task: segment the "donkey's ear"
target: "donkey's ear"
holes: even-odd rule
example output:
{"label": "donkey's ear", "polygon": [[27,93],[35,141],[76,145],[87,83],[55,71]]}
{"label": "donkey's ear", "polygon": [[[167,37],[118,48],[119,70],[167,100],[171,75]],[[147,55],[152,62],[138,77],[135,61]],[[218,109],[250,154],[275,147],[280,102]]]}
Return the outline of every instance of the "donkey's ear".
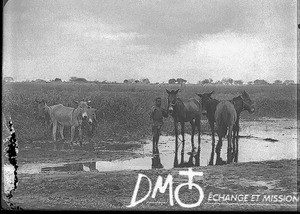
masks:
{"label": "donkey's ear", "polygon": [[204,95],[200,94],[196,93],[201,99],[203,96]]}
{"label": "donkey's ear", "polygon": [[178,93],[180,89],[177,89],[175,92],[176,95]]}
{"label": "donkey's ear", "polygon": [[214,92],[214,90],[210,92],[209,95],[210,97]]}
{"label": "donkey's ear", "polygon": [[167,88],[166,91],[169,95],[170,93],[170,92]]}

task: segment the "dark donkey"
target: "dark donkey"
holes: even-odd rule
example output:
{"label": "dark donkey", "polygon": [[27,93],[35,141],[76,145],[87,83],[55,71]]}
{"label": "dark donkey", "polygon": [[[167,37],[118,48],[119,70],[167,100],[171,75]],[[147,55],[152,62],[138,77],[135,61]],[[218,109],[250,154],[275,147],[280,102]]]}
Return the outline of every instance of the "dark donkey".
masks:
{"label": "dark donkey", "polygon": [[216,147],[216,152],[217,156],[216,165],[222,164],[224,163],[221,158],[220,156],[220,152],[222,147],[222,139],[227,133],[227,139],[228,143],[227,150],[227,163],[230,163],[232,159],[232,142],[233,126],[235,125],[237,118],[237,114],[234,105],[229,101],[221,101],[217,104],[215,114],[216,125],[216,128],[219,139],[218,143]]}
{"label": "dark donkey", "polygon": [[[87,117],[83,118],[82,125],[82,134],[86,136],[87,136],[89,143],[91,143],[93,137],[95,132],[95,130],[97,126],[96,109],[89,106],[88,105],[87,113]],[[95,144],[94,146],[96,146],[96,141]],[[82,147],[82,144],[81,145]]]}
{"label": "dark donkey", "polygon": [[238,144],[240,127],[239,126],[240,115],[242,111],[246,110],[247,111],[251,114],[254,113],[255,109],[254,107],[254,103],[250,98],[249,94],[244,90],[241,95],[238,96],[232,99],[232,104],[233,102],[237,115],[237,119],[235,124],[233,128],[233,157],[232,157],[234,162],[238,162]]}
{"label": "dark donkey", "polygon": [[217,100],[210,97],[215,92],[213,91],[209,93],[197,94],[201,99],[202,108],[205,112],[206,110],[206,116],[208,120],[210,126],[212,137],[212,148],[211,155],[209,163],[209,165],[213,165],[214,156],[215,148],[215,130],[214,126],[215,122],[215,115],[216,107],[219,102],[221,102]]}
{"label": "dark donkey", "polygon": [[194,144],[194,138],[195,128],[197,125],[198,131],[198,148],[197,153],[195,156],[195,165],[198,166],[200,165],[200,144],[201,140],[200,135],[201,128],[200,127],[201,123],[200,123],[202,111],[201,105],[199,101],[193,98],[183,102],[180,98],[176,97],[179,90],[180,89],[169,91],[166,89],[168,96],[168,111],[172,116],[174,120],[175,134],[175,150],[174,167],[178,167],[178,122],[180,122],[181,126],[182,143],[181,158],[181,165],[184,164],[184,147],[185,143],[184,132],[184,128],[185,122],[190,122],[192,129],[191,141],[192,147],[191,155],[189,161],[188,165],[193,165],[194,149],[195,149]]}
{"label": "dark donkey", "polygon": [[[250,97],[246,91],[243,91],[242,94],[237,97],[233,98],[231,101],[234,105],[237,115],[236,121],[234,126],[233,127],[233,136],[232,134],[233,142],[233,154],[234,154],[233,158],[236,163],[238,160],[238,146],[239,126],[239,122],[240,114],[243,110],[247,110],[249,113],[253,113],[255,109],[254,108],[253,102],[250,98]],[[217,100],[210,97],[215,92],[213,91],[209,93],[197,94],[201,99],[202,105],[204,110],[206,110],[207,114],[208,121],[210,125],[212,134],[212,151],[210,160],[209,164],[211,165],[213,164],[214,156],[215,139],[214,136],[215,128],[214,130],[215,117],[215,113],[216,107],[219,102],[221,102]]]}
{"label": "dark donkey", "polygon": [[37,104],[38,113],[39,117],[43,120],[46,127],[49,126],[50,129],[52,125],[52,123],[49,110],[49,106],[47,106],[46,102],[43,100],[36,99],[35,101],[36,101],[38,105]]}

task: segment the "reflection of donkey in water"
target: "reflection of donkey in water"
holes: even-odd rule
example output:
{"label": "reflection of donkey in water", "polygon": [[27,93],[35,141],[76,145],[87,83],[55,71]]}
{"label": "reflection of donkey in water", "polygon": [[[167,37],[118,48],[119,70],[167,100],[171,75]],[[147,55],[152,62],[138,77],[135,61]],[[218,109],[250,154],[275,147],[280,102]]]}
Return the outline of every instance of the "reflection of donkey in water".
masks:
{"label": "reflection of donkey in water", "polygon": [[197,153],[195,156],[195,165],[198,166],[200,165],[200,144],[201,140],[200,135],[201,127],[200,129],[200,124],[202,109],[200,102],[196,99],[192,98],[187,101],[183,101],[179,98],[177,96],[179,89],[170,91],[166,89],[168,96],[168,109],[174,120],[175,134],[175,150],[174,167],[178,167],[178,159],[177,154],[178,156],[178,122],[180,122],[181,126],[182,143],[181,158],[181,165],[184,164],[184,149],[185,143],[184,132],[184,128],[185,122],[190,122],[192,129],[191,141],[192,147],[191,155],[189,161],[189,165],[193,165],[193,159],[195,151],[194,142],[194,136],[196,125],[198,129],[198,148]]}

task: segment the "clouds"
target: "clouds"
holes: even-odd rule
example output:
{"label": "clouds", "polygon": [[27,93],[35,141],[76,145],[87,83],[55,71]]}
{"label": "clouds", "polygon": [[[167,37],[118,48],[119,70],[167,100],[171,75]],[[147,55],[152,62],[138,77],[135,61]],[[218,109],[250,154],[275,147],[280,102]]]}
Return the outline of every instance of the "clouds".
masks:
{"label": "clouds", "polygon": [[191,82],[196,82],[200,79],[210,77],[214,79],[220,79],[224,77],[231,77],[248,80],[263,78],[271,80],[284,78],[291,79],[296,77],[296,31],[290,29],[296,29],[296,1],[274,0],[244,0],[209,0],[205,1],[193,0],[109,0],[10,0],[5,7],[4,16],[4,58],[3,68],[8,74],[16,79],[33,78],[42,78],[50,79],[58,76],[66,80],[73,76],[87,76],[93,79],[117,81],[121,81],[125,78],[132,78],[149,77],[151,81],[166,81],[170,78],[181,76]]}

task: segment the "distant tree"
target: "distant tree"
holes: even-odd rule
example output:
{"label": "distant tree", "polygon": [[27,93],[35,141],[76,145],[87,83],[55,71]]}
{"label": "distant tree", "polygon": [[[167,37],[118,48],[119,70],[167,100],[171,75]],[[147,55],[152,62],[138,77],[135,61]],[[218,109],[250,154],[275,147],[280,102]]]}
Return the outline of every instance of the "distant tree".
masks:
{"label": "distant tree", "polygon": [[283,82],[284,83],[282,84],[289,85],[295,84],[294,80],[286,80]]}
{"label": "distant tree", "polygon": [[4,77],[3,81],[4,79],[4,82],[14,82],[14,79],[11,77]]}
{"label": "distant tree", "polygon": [[241,80],[234,80],[233,84],[234,82],[234,85],[243,85],[243,81]]}
{"label": "distant tree", "polygon": [[139,83],[140,81],[139,80],[135,80],[134,83]]}
{"label": "distant tree", "polygon": [[214,83],[217,85],[222,85],[223,83],[223,82],[219,80]]}
{"label": "distant tree", "polygon": [[171,84],[176,84],[176,80],[173,78],[174,79],[169,79],[168,83]]}
{"label": "distant tree", "polygon": [[63,81],[59,78],[56,78],[55,77],[54,82],[61,82]]}
{"label": "distant tree", "polygon": [[151,81],[147,78],[145,78],[140,81],[145,84],[149,84],[150,82]]}
{"label": "distant tree", "polygon": [[126,78],[123,82],[123,83],[128,84],[129,82]]}
{"label": "distant tree", "polygon": [[84,78],[71,77],[70,80],[72,82],[89,82]]}
{"label": "distant tree", "polygon": [[42,83],[46,83],[46,81],[42,79],[37,79],[32,82]]}
{"label": "distant tree", "polygon": [[273,84],[279,85],[283,83],[282,82],[281,80],[275,80]]}
{"label": "distant tree", "polygon": [[71,79],[68,81],[72,81],[71,82],[76,80],[78,78],[74,76],[69,78]]}
{"label": "distant tree", "polygon": [[253,85],[253,81],[249,81],[248,83],[247,81],[247,85]]}
{"label": "distant tree", "polygon": [[213,82],[213,81],[210,77],[209,79],[205,79],[201,81],[201,84],[212,84]]}
{"label": "distant tree", "polygon": [[270,84],[266,81],[261,79],[262,80],[258,79],[254,81],[253,84],[256,85],[265,85]]}
{"label": "distant tree", "polygon": [[179,84],[184,84],[188,81],[186,80],[181,78],[177,78],[176,82]]}
{"label": "distant tree", "polygon": [[232,85],[233,83],[233,79],[231,78],[223,78],[222,81],[223,84],[228,85]]}
{"label": "distant tree", "polygon": [[128,79],[128,83],[134,83],[135,81],[135,79],[131,78],[132,79]]}

